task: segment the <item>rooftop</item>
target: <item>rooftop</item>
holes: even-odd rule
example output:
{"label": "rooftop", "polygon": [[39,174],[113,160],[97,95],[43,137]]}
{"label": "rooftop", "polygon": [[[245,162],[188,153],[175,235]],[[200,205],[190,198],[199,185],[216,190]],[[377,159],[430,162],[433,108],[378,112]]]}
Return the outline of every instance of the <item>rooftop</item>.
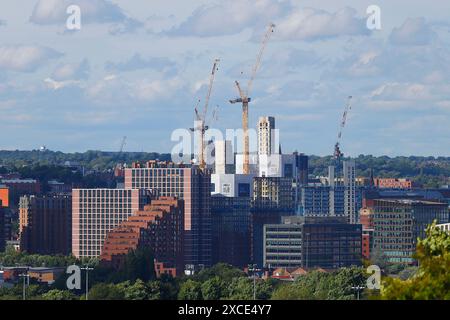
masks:
{"label": "rooftop", "polygon": [[410,205],[415,204],[434,205],[447,205],[449,204],[437,201],[426,200],[408,199],[390,199],[378,198],[380,199],[375,199],[373,200],[382,201],[396,203]]}

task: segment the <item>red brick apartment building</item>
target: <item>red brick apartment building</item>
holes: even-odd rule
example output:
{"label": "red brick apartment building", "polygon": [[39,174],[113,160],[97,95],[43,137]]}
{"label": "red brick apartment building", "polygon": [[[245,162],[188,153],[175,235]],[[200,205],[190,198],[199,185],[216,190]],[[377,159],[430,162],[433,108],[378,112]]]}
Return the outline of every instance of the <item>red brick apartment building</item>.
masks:
{"label": "red brick apartment building", "polygon": [[195,165],[188,167],[182,164],[176,164],[171,162],[157,161],[149,161],[145,164],[133,163],[132,168],[125,168],[125,189],[144,189],[157,191],[159,196],[175,197],[184,201],[184,246],[185,264],[194,265],[210,266],[212,262],[211,213],[211,176],[209,170],[202,171]]}
{"label": "red brick apartment building", "polygon": [[24,196],[20,198],[19,209],[19,218],[20,250],[30,253],[37,254],[48,254],[46,255],[57,254],[68,255],[71,251],[71,236],[72,230],[71,226],[72,220],[72,200],[70,195],[33,196]]}
{"label": "red brick apartment building", "polygon": [[9,188],[9,205],[18,206],[19,198],[24,195],[39,195],[41,192],[41,185],[39,181],[32,179],[2,179],[0,182],[4,185]]}
{"label": "red brick apartment building", "polygon": [[101,254],[100,259],[103,263],[114,267],[119,268],[123,262],[128,252],[139,247],[147,247],[151,249],[154,255],[155,263],[155,269],[157,276],[166,273],[174,276],[178,276],[182,274],[184,269],[183,250],[184,202],[173,197],[161,197],[155,200],[152,200],[150,205],[146,205],[143,210],[136,211],[133,215],[129,216],[127,220],[122,222],[119,226],[108,233]]}
{"label": "red brick apartment building", "polygon": [[362,235],[362,254],[363,258],[369,260],[371,256],[373,249],[373,238],[374,234],[373,215],[373,210],[370,208],[362,208],[360,211],[360,222],[363,226]]}

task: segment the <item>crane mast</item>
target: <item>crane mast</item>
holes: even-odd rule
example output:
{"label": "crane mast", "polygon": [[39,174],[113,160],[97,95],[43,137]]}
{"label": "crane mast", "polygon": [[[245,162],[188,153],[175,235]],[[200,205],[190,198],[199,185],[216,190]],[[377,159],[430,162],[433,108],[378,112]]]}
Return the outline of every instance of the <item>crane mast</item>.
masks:
{"label": "crane mast", "polygon": [[206,121],[208,110],[209,103],[215,78],[216,72],[218,69],[218,65],[220,61],[219,59],[215,59],[213,65],[212,70],[210,74],[209,84],[206,96],[205,101],[204,107],[201,113],[198,110],[199,101],[195,110],[196,119],[199,124],[196,128],[191,128],[191,131],[196,132],[194,131],[199,131],[198,139],[199,151],[199,166],[202,171],[206,168],[205,153],[205,133],[209,128]]}
{"label": "crane mast", "polygon": [[352,96],[348,96],[347,103],[345,108],[344,111],[340,125],[339,132],[338,131],[337,141],[335,145],[334,152],[334,158],[337,164],[339,165],[341,158],[345,155],[341,152],[340,148],[340,144],[342,139],[342,134],[343,130],[345,127],[347,119],[348,113],[351,109],[351,106]]}
{"label": "crane mast", "polygon": [[254,64],[250,78],[248,82],[246,91],[242,90],[242,89],[238,81],[234,81],[239,94],[239,98],[229,101],[233,104],[238,103],[242,103],[242,124],[244,139],[243,143],[244,147],[243,158],[243,174],[250,174],[249,157],[249,145],[248,122],[248,115],[249,103],[251,100],[250,95],[254,80],[259,69],[261,65],[263,55],[271,36],[274,31],[275,26],[272,22],[268,28],[265,34],[261,44],[260,50],[258,53],[255,64]]}

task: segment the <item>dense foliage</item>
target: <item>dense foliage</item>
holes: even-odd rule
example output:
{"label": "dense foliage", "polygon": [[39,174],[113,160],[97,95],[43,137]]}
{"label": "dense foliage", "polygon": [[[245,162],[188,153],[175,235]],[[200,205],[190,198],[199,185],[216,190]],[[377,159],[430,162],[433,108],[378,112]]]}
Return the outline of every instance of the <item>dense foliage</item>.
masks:
{"label": "dense foliage", "polygon": [[19,265],[19,266],[42,267],[63,267],[74,264],[78,262],[76,258],[72,256],[66,256],[58,255],[50,256],[34,254],[27,254],[23,252],[19,252],[15,251],[12,247],[7,247],[5,252],[0,252],[0,265],[7,266],[14,266]]}
{"label": "dense foliage", "polygon": [[406,278],[387,278],[384,280],[381,292],[383,299],[396,300],[410,300],[414,299],[423,300],[450,300],[450,234],[437,228],[433,225],[428,227],[426,238],[418,241],[415,257],[419,262],[419,267],[412,277]]}
{"label": "dense foliage", "polygon": [[363,268],[351,267],[353,268],[343,268],[333,273],[326,273],[319,271],[314,271],[299,277],[292,283],[285,284],[279,287],[272,295],[272,299],[279,300],[348,300],[355,299],[356,292],[351,287],[365,286],[367,276]]}
{"label": "dense foliage", "polygon": [[29,151],[0,151],[0,167],[4,167],[8,169],[27,167],[31,167],[39,165],[44,166],[60,166],[64,165],[66,161],[84,166],[86,170],[97,170],[102,171],[114,168],[117,163],[130,163],[136,161],[140,161],[144,162],[150,160],[158,159],[163,160],[170,160],[170,155],[166,154],[137,152],[122,152],[89,151],[82,153],[68,153],[49,151],[50,150],[42,151],[37,150]]}
{"label": "dense foliage", "polygon": [[[131,253],[123,269],[118,271],[105,268],[97,264],[89,277],[90,288],[89,295],[89,300],[176,300],[252,300],[255,294],[257,300],[280,299],[354,299],[355,295],[351,287],[355,285],[361,285],[365,280],[365,275],[362,268],[345,268],[332,273],[325,273],[316,271],[300,277],[294,282],[288,282],[271,279],[259,279],[255,281],[240,270],[229,265],[221,263],[202,271],[191,277],[184,277],[175,278],[165,275],[160,278],[155,278],[153,270],[146,272],[140,267],[148,268],[145,264],[149,256],[143,257],[144,253]],[[27,299],[36,300],[74,300],[85,299],[84,284],[80,291],[68,291],[65,286],[67,275],[63,274],[57,282],[50,286],[33,283],[27,288]],[[0,300],[16,300],[22,298],[22,284],[19,283],[11,288],[0,288]],[[128,278],[130,270],[134,270],[133,276]],[[84,272],[81,283],[85,283]]]}

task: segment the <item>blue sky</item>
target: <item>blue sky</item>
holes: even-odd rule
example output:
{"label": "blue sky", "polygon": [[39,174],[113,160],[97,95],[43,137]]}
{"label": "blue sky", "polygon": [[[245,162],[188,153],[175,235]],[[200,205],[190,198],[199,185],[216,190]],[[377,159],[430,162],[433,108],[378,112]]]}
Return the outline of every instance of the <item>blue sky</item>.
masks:
{"label": "blue sky", "polygon": [[[219,106],[218,121],[212,125],[220,129],[241,127],[240,108],[227,102],[236,96],[234,79],[245,84],[259,48],[259,42],[268,22],[273,21],[277,26],[264,57],[262,67],[254,83],[253,100],[250,110],[250,125],[255,127],[258,116],[275,115],[284,153],[296,150],[310,154],[326,155],[332,152],[346,98],[352,94],[354,102],[343,137],[342,148],[346,155],[435,155],[450,156],[450,2],[437,0],[324,1],[240,0],[215,1],[151,0],[2,0],[0,7],[0,149],[34,149],[44,145],[53,150],[71,151],[102,150],[118,150],[122,137],[128,136],[126,151],[150,151],[169,152],[174,144],[169,138],[174,129],[192,127],[196,100],[204,98],[210,69],[214,58],[221,58],[210,106]],[[66,31],[66,7],[72,4],[80,5],[82,14],[82,28],[78,31]],[[373,3],[381,8],[381,30],[369,31],[366,26],[366,8]]]}

